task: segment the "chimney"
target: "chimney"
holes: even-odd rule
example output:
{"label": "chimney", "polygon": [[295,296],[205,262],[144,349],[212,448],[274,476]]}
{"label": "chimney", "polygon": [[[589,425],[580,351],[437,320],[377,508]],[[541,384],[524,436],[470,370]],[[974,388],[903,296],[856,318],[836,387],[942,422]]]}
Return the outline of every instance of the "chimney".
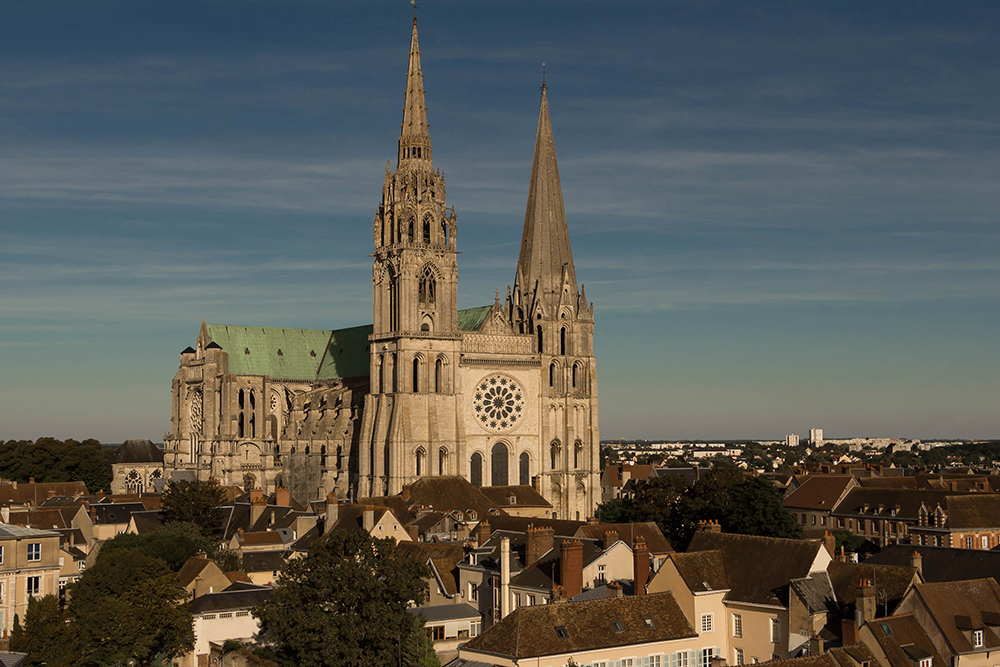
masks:
{"label": "chimney", "polygon": [[819,634],[816,634],[811,637],[809,645],[809,656],[819,656],[823,654],[825,649],[824,641]]}
{"label": "chimney", "polygon": [[851,646],[858,643],[859,637],[859,631],[857,622],[852,618],[843,618],[841,622],[842,638],[842,642],[844,646]]}
{"label": "chimney", "polygon": [[831,558],[836,558],[836,537],[829,531],[825,531],[823,541],[824,539],[824,544]]}
{"label": "chimney", "polygon": [[249,491],[249,499],[251,503],[257,501],[264,500],[263,490],[259,488],[254,488]]}
{"label": "chimney", "polygon": [[564,598],[571,598],[582,593],[583,577],[583,546],[580,540],[567,539],[563,541],[561,546],[560,575]]}
{"label": "chimney", "polygon": [[411,488],[409,484],[404,484],[401,490],[400,495],[405,504],[410,500]]}
{"label": "chimney", "polygon": [[510,540],[508,536],[501,539],[500,552],[500,613],[501,619],[506,617],[511,612],[510,587],[510,560],[511,556],[510,549]]}
{"label": "chimney", "polygon": [[531,478],[531,486],[537,493],[541,494],[541,490],[540,477],[536,475]]}
{"label": "chimney", "polygon": [[609,598],[622,597],[623,595],[622,586],[616,582],[612,582],[607,585]]}
{"label": "chimney", "polygon": [[526,559],[525,566],[527,567],[536,562],[553,548],[554,544],[554,529],[551,527],[529,527],[527,530],[527,536]]}
{"label": "chimney", "polygon": [[339,505],[335,491],[328,494],[326,501],[326,511],[324,521],[324,532],[327,533],[333,528],[339,518]]}
{"label": "chimney", "polygon": [[846,553],[845,547],[842,546],[840,550],[838,557],[837,555],[837,560],[842,563],[846,563],[848,561]]}
{"label": "chimney", "polygon": [[407,526],[407,531],[410,538],[413,542],[419,542],[419,527],[416,523]]}
{"label": "chimney", "polygon": [[592,517],[588,517],[587,522],[588,526],[590,526],[597,525],[599,522],[597,517],[595,516],[590,516]]}
{"label": "chimney", "polygon": [[870,580],[862,579],[856,589],[856,600],[855,604],[857,623],[860,626],[873,620],[876,614],[876,606],[875,589]]}
{"label": "chimney", "polygon": [[260,498],[255,498],[251,497],[250,518],[251,525],[255,524],[263,514],[267,506],[267,503],[261,492]]}
{"label": "chimney", "polygon": [[704,520],[699,522],[697,528],[697,532],[706,532],[721,533],[721,527],[717,521],[711,520]]}
{"label": "chimney", "polygon": [[634,595],[644,595],[646,592],[646,585],[648,580],[650,565],[648,550],[645,543],[644,538],[640,536],[636,541],[633,550],[633,567]]}
{"label": "chimney", "polygon": [[281,507],[290,507],[290,494],[288,489],[284,487],[277,487],[275,494],[275,505]]}
{"label": "chimney", "polygon": [[363,506],[363,528],[370,533],[373,531],[375,522],[374,519],[374,506]]}
{"label": "chimney", "polygon": [[477,546],[481,547],[489,540],[491,533],[491,528],[488,520],[485,518],[479,522],[476,529],[477,539]]}
{"label": "chimney", "polygon": [[918,551],[914,551],[911,556],[910,561],[911,567],[915,568],[922,579],[923,575],[922,572],[922,555]]}
{"label": "chimney", "polygon": [[618,542],[618,534],[616,530],[605,530],[604,534],[603,547],[604,550],[607,550],[617,542]]}

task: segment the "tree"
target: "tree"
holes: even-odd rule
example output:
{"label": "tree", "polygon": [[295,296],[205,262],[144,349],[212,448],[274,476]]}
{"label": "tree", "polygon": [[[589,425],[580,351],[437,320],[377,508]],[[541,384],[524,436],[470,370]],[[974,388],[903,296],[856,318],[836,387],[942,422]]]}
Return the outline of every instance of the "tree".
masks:
{"label": "tree", "polygon": [[620,523],[628,521],[629,514],[631,510],[632,504],[630,500],[622,498],[612,498],[600,504],[596,511],[596,515],[599,521],[603,523]]}
{"label": "tree", "polygon": [[101,555],[106,556],[116,550],[136,550],[147,556],[163,560],[172,571],[176,572],[180,570],[190,557],[201,551],[208,553],[212,552],[217,543],[204,537],[196,525],[184,522],[168,523],[160,530],[151,533],[139,534],[120,534],[104,543],[101,548]]}
{"label": "tree", "polygon": [[426,591],[425,578],[431,576],[427,566],[420,562],[401,558],[394,542],[372,538],[366,531],[335,531],[326,538],[315,543],[306,557],[292,560],[279,577],[273,597],[252,612],[261,622],[261,632],[276,645],[275,655],[280,663],[304,667],[331,667],[363,664],[375,667],[397,665],[405,658],[409,664],[419,658],[411,647],[423,632],[422,620],[406,612],[410,601],[423,601]]}
{"label": "tree", "polygon": [[215,536],[220,528],[216,509],[225,502],[225,493],[215,479],[207,481],[168,481],[162,497],[162,511],[166,522],[187,522],[199,526],[207,537]]}
{"label": "tree", "polygon": [[687,545],[695,528],[694,510],[690,496],[690,491],[686,479],[678,476],[649,478],[646,483],[638,487],[628,515],[629,520],[638,522],[655,521],[673,546],[678,549],[680,544]]}
{"label": "tree", "polygon": [[875,554],[880,550],[878,546],[866,538],[858,535],[845,529],[833,529],[832,533],[836,539],[836,549],[838,553],[842,549],[849,553],[868,554]]}
{"label": "tree", "polygon": [[27,440],[0,442],[0,467],[4,472],[4,477],[15,481],[27,483],[31,479],[44,483],[83,481],[91,492],[110,490],[112,471],[109,461],[110,452],[102,447],[99,441],[89,438],[81,442],[71,439],[63,441],[52,438],[40,438],[34,442]]}
{"label": "tree", "polygon": [[711,520],[718,521],[723,531],[742,534],[786,538],[801,538],[801,529],[791,514],[784,507],[782,494],[773,484],[760,478],[747,475],[736,469],[713,468],[697,482],[692,491],[698,521]]}
{"label": "tree", "polygon": [[40,599],[29,597],[23,626],[16,621],[10,640],[10,650],[29,654],[25,664],[30,667],[69,665],[74,661],[72,626],[66,624],[65,614],[60,610],[58,599],[53,595],[48,595]]}
{"label": "tree", "polygon": [[151,557],[139,550],[119,548],[100,554],[95,565],[69,587],[70,596],[69,615],[73,622],[76,638],[77,664],[86,666],[125,664],[131,661],[147,666],[155,657],[163,656],[169,660],[193,649],[194,638],[191,615],[183,605],[186,599],[186,592],[178,586],[175,573],[160,559]]}

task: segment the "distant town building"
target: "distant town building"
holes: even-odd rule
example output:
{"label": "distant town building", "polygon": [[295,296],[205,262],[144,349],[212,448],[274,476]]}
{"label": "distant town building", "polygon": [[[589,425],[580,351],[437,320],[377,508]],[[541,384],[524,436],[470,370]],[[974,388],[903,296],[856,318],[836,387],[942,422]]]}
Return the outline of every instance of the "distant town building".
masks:
{"label": "distant town building", "polygon": [[815,445],[823,443],[823,429],[819,428],[810,429],[810,442]]}
{"label": "distant town building", "polygon": [[800,439],[798,435],[792,434],[788,434],[785,439],[785,445],[788,447],[798,447]]}
{"label": "distant town building", "polygon": [[113,474],[111,493],[119,494],[152,493],[156,491],[155,484],[164,477],[163,452],[148,439],[127,439],[110,457]]}

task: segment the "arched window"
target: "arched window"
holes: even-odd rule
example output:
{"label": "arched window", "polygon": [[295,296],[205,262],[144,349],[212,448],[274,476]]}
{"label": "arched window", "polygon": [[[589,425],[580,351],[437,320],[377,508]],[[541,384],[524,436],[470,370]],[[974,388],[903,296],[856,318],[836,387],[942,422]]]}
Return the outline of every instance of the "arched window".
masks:
{"label": "arched window", "polygon": [[566,355],[566,328],[564,327],[560,329],[560,355]]}
{"label": "arched window", "polygon": [[398,327],[398,311],[399,291],[398,278],[391,265],[388,270],[389,308],[389,331],[395,331]]}
{"label": "arched window", "polygon": [[[238,426],[237,430],[239,439],[245,437],[245,430],[244,421],[245,415],[243,411],[240,411],[238,417]],[[242,389],[241,392],[242,395]]]}
{"label": "arched window", "polygon": [[435,393],[442,393],[444,389],[443,384],[443,362],[441,358],[438,358],[435,362]]}
{"label": "arched window", "polygon": [[419,379],[420,367],[420,357],[414,357],[412,367],[412,390],[414,393],[418,393],[420,389]]}
{"label": "arched window", "polygon": [[416,475],[421,477],[424,473],[424,467],[425,453],[422,448],[417,450],[415,455]]}
{"label": "arched window", "polygon": [[448,450],[444,447],[439,448],[438,475],[447,475],[449,471],[448,470]]}
{"label": "arched window", "polygon": [[433,270],[428,266],[423,271],[419,279],[419,288],[418,290],[420,303],[427,304],[436,304],[436,279]]}
{"label": "arched window", "polygon": [[256,416],[254,412],[251,411],[249,421],[249,438],[256,438]]}
{"label": "arched window", "polygon": [[396,353],[392,353],[390,357],[391,368],[392,388],[392,393],[398,393],[398,366],[396,362]]}
{"label": "arched window", "polygon": [[524,485],[530,485],[530,460],[527,452],[523,452],[519,458],[519,484]]}
{"label": "arched window", "polygon": [[577,383],[578,364],[574,364],[572,368],[572,387],[576,389]]}
{"label": "arched window", "polygon": [[556,369],[556,364],[551,362],[549,369],[549,387],[555,387]]}
{"label": "arched window", "polygon": [[483,464],[482,455],[477,452],[472,455],[470,462],[470,481],[473,486],[478,487],[482,487],[482,466]]}
{"label": "arched window", "polygon": [[378,385],[377,389],[378,393],[385,393],[385,355],[381,354],[378,359]]}
{"label": "arched window", "polygon": [[507,486],[509,481],[508,474],[508,450],[506,444],[499,442],[493,446],[491,453],[491,486]]}
{"label": "arched window", "polygon": [[574,445],[574,468],[579,470],[580,464],[579,460],[583,447],[583,443],[579,440],[577,440]]}
{"label": "arched window", "polygon": [[423,243],[429,245],[431,242],[431,216],[424,217],[423,228]]}
{"label": "arched window", "polygon": [[415,239],[414,235],[415,231],[415,220],[411,217],[408,224],[408,242],[413,243]]}
{"label": "arched window", "polygon": [[554,470],[557,468],[559,455],[560,446],[558,440],[551,442],[550,449],[551,469]]}
{"label": "arched window", "polygon": [[244,409],[245,405],[245,390],[242,388],[240,388],[238,394],[238,406],[240,410]]}
{"label": "arched window", "polygon": [[541,325],[538,325],[536,331],[537,336],[538,352],[540,355],[543,351],[543,333]]}
{"label": "arched window", "polygon": [[255,409],[255,389],[251,388],[249,394],[249,399],[250,409],[253,410]]}
{"label": "arched window", "polygon": [[449,231],[447,223],[443,222],[441,226],[442,228],[442,236],[444,245],[449,245]]}

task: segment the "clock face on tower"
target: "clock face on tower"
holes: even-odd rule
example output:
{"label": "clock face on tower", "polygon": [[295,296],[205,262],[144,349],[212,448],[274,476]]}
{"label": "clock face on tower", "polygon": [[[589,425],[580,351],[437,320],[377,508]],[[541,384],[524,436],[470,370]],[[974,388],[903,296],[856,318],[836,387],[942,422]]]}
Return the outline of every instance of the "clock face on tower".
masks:
{"label": "clock face on tower", "polygon": [[506,431],[514,427],[523,418],[524,404],[524,392],[520,385],[511,377],[501,374],[494,374],[481,379],[475,388],[473,398],[473,413],[480,426],[486,430],[497,432]]}

